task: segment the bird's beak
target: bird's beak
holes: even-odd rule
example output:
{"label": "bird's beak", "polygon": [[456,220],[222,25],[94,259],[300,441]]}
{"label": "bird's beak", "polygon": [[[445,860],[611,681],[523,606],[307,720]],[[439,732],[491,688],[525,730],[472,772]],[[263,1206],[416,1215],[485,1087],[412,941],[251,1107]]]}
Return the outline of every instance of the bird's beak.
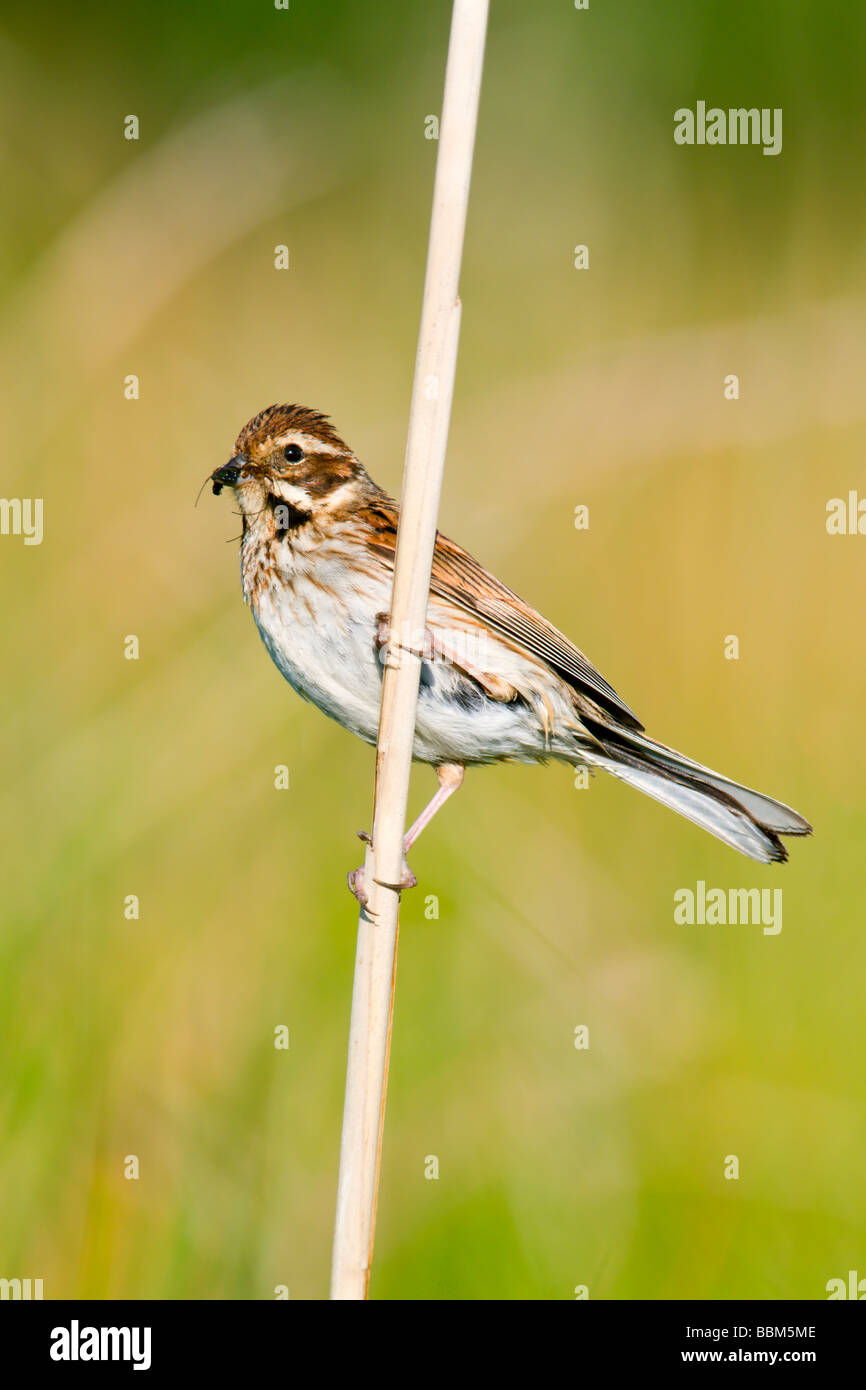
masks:
{"label": "bird's beak", "polygon": [[216,469],[211,475],[214,495],[219,495],[223,486],[236,486],[245,460],[237,455],[229,461],[229,463]]}

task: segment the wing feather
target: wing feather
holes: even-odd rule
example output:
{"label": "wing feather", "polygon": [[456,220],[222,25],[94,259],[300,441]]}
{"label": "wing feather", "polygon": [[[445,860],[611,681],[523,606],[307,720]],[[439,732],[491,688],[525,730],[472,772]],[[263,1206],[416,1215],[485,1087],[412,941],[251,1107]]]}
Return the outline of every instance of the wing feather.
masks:
{"label": "wing feather", "polygon": [[[640,731],[644,726],[583,653],[535,610],[502,583],[457,543],[437,531],[431,582],[431,593],[453,604],[468,616],[487,624],[505,640],[523,647],[546,663],[579,694],[584,695],[626,727]],[[396,504],[388,500],[369,509],[376,537],[368,542],[374,550],[393,565],[398,514]]]}

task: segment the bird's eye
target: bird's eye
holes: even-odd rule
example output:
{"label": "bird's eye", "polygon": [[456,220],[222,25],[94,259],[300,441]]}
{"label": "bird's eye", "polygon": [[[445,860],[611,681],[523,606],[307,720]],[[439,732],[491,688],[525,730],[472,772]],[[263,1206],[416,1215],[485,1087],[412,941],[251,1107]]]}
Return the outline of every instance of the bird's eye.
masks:
{"label": "bird's eye", "polygon": [[284,456],[287,462],[293,463],[301,461],[304,457],[302,449],[296,444],[289,444],[284,450]]}

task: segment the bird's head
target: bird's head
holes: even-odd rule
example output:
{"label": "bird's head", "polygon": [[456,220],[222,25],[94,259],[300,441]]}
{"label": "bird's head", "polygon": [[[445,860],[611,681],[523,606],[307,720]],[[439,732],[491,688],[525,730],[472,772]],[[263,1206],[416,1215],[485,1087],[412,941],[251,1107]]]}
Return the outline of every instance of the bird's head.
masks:
{"label": "bird's head", "polygon": [[210,475],[215,495],[225,487],[234,488],[246,525],[256,518],[276,519],[276,530],[284,530],[317,519],[337,505],[343,507],[359,482],[367,477],[362,466],[323,414],[299,405],[274,405],[260,412],[243,427],[236,441],[231,459]]}

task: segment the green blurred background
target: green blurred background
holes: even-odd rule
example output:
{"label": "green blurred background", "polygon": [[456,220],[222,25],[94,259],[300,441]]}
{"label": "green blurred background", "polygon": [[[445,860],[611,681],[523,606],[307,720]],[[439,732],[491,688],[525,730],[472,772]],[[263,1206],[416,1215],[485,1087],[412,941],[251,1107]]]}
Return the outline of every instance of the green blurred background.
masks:
{"label": "green blurred background", "polygon": [[[580,1283],[596,1298],[823,1298],[827,1279],[866,1269],[863,975],[863,538],[827,535],[825,503],[865,484],[864,11],[861,4],[725,0],[614,4],[493,0],[462,286],[465,316],[441,523],[584,647],[656,736],[797,806],[817,827],[782,870],[753,865],[667,811],[608,779],[577,791],[565,767],[479,769],[413,853],[420,888],[405,897],[373,1297],[386,1298],[570,1298]],[[43,1277],[45,1297],[266,1299],[326,1297],[356,922],[344,875],[361,857],[354,830],[369,825],[373,754],[292,694],[268,660],[240,598],[232,506],[195,492],[253,412],[285,399],[325,409],[383,486],[399,491],[436,149],[424,121],[440,107],[449,4],[206,2],[37,8],[7,0],[0,30],[2,139],[2,495],[45,498],[44,544],[0,537],[3,595],[0,1277]],[[675,147],[673,111],[697,103],[784,108],[784,149]],[[675,926],[672,893],[701,879],[713,886],[784,887],[784,928]],[[413,774],[412,813],[434,785],[422,767]],[[740,375],[740,401],[723,399],[723,378]],[[590,246],[590,270],[573,269],[575,244]],[[291,269],[273,269],[276,244],[290,246]],[[140,141],[122,138],[129,113],[140,116]],[[274,789],[275,765],[290,767],[290,790]],[[590,506],[590,530],[573,528],[578,503]],[[724,660],[726,635],[740,637],[740,660]],[[140,895],[140,920],[124,918],[126,895]],[[590,1051],[572,1045],[577,1025],[590,1026]],[[740,1180],[723,1179],[727,1154],[739,1156]],[[123,399],[129,373],[140,376],[140,400]],[[124,659],[126,635],[140,637],[140,660]],[[124,1179],[126,1155],[139,1156],[140,1180]],[[273,1048],[278,1024],[290,1028],[290,1050]]]}

